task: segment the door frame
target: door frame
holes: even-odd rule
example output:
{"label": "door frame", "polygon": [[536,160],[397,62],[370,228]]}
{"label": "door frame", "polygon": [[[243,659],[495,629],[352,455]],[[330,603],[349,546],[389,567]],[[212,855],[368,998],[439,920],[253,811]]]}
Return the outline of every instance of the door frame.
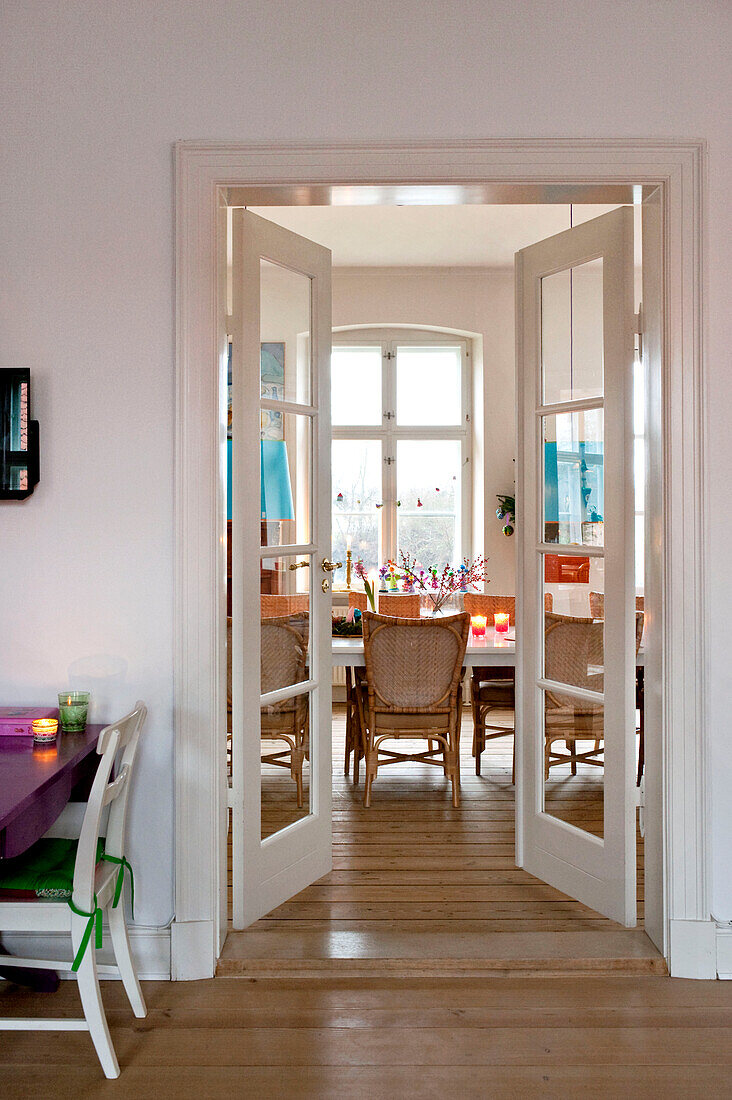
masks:
{"label": "door frame", "polygon": [[662,545],[664,592],[658,661],[662,672],[657,734],[662,760],[663,904],[666,951],[670,972],[680,976],[715,977],[714,924],[710,915],[710,804],[706,726],[708,647],[705,520],[704,231],[706,145],[700,141],[493,140],[345,145],[184,141],[176,143],[176,381],[174,641],[175,917],[172,927],[172,978],[181,979],[212,977],[226,933],[226,865],[227,787],[221,731],[226,729],[226,656],[225,429],[219,413],[223,372],[218,323],[225,306],[216,265],[221,188],[238,187],[328,189],[333,186],[424,184],[484,192],[483,201],[507,201],[505,189],[521,186],[523,202],[572,202],[577,188],[596,187],[595,202],[604,202],[603,189],[634,186],[659,190],[663,219],[663,398],[664,444],[657,530]]}

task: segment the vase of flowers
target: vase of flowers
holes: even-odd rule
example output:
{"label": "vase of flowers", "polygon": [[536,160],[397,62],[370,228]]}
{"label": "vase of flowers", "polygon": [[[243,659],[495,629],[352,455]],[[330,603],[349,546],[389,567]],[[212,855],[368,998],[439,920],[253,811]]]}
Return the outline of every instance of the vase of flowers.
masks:
{"label": "vase of flowers", "polygon": [[459,593],[463,593],[484,583],[486,579],[484,558],[479,557],[471,563],[466,557],[457,569],[448,563],[441,570],[436,566],[429,566],[426,570],[417,566],[417,561],[401,551],[402,574],[415,591],[424,592],[430,599],[433,615],[442,614],[446,605]]}
{"label": "vase of flowers", "polygon": [[358,559],[354,568],[355,575],[362,581],[367,599],[372,612],[376,612],[374,593],[374,585],[369,581],[367,572],[362,559]]}

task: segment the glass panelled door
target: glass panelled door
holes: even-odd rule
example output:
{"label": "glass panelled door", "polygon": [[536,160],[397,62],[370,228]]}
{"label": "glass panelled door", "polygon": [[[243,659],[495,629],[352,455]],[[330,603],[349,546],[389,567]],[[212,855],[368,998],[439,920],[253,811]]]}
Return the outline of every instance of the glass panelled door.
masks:
{"label": "glass panelled door", "polygon": [[[521,732],[519,822],[517,862],[533,874],[627,927],[636,922],[635,813],[635,663],[643,622],[635,613],[633,457],[633,209],[621,208],[518,252],[516,257],[519,421],[519,546],[518,727]],[[593,804],[579,796],[586,776],[592,776]]]}
{"label": "glass panelled door", "polygon": [[232,270],[233,306],[230,393],[232,608],[230,628],[233,927],[243,928],[331,870],[330,466],[330,354],[331,327],[330,251],[246,211],[233,211]]}

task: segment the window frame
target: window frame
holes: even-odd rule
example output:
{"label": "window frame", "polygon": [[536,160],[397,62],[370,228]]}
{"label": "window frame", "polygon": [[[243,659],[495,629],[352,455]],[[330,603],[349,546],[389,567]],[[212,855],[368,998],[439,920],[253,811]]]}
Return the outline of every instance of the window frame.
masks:
{"label": "window frame", "polygon": [[[461,474],[458,533],[460,541],[458,559],[471,556],[473,477],[472,452],[472,377],[471,373],[472,343],[469,338],[443,329],[433,330],[421,328],[374,326],[333,330],[332,348],[355,346],[380,346],[382,364],[381,385],[382,425],[364,426],[332,425],[332,440],[379,440],[382,446],[382,502],[379,535],[381,560],[396,559],[398,551],[397,538],[397,443],[401,440],[458,440],[461,445]],[[458,425],[397,425],[396,409],[396,348],[404,345],[461,347],[461,419]],[[345,573],[333,586],[336,591],[346,591]]]}

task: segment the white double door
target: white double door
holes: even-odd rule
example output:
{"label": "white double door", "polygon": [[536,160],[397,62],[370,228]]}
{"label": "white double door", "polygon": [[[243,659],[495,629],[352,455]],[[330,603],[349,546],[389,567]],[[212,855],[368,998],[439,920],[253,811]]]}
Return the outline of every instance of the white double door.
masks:
{"label": "white double door", "polygon": [[[519,470],[518,497],[519,574],[518,705],[517,862],[539,878],[628,926],[635,922],[635,643],[632,440],[633,297],[633,211],[623,208],[524,250],[517,257]],[[330,513],[330,252],[247,211],[235,210],[233,219],[232,256],[232,744],[233,924],[242,929],[331,869],[331,748]],[[593,688],[548,676],[544,654],[546,581],[559,558],[580,563],[604,597],[603,657],[595,660]],[[602,820],[578,825],[545,769],[546,693],[585,716],[589,705],[604,751]],[[292,627],[306,651],[304,660],[273,677],[272,638],[284,617],[282,637]],[[297,779],[287,765],[297,754],[302,760],[302,805],[297,805]],[[297,742],[277,765],[277,731]]]}
{"label": "white double door", "polygon": [[[519,596],[517,727],[521,733],[517,863],[536,876],[627,927],[636,924],[636,630],[634,528],[633,378],[634,358],[633,209],[623,207],[520,251],[516,258],[517,334]],[[591,607],[588,592],[597,592]]]}

